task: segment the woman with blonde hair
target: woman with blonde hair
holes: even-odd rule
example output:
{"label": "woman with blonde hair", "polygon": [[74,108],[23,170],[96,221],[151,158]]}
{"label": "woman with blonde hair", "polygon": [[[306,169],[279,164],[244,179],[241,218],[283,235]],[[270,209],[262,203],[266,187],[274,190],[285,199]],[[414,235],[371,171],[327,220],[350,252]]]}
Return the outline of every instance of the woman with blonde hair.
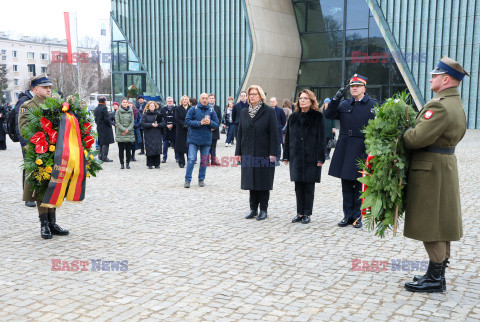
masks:
{"label": "woman with blonde hair", "polygon": [[297,96],[295,112],[290,117],[288,123],[285,140],[285,147],[283,157],[285,164],[289,164],[290,176],[290,180],[295,182],[295,188],[297,207],[297,214],[291,222],[301,222],[308,225],[313,210],[314,192],[316,182],[320,182],[321,172],[321,168],[325,160],[325,142],[324,119],[322,114],[319,110],[318,103],[314,93],[309,90],[302,90]]}
{"label": "woman with blonde hair", "polygon": [[177,124],[176,129],[176,136],[175,151],[178,155],[178,163],[180,168],[184,168],[186,164],[185,159],[185,154],[188,154],[187,135],[188,131],[188,127],[185,122],[186,115],[189,109],[191,108],[190,99],[187,95],[183,95],[180,101],[180,105],[176,107],[175,119]]}
{"label": "woman with blonde hair", "polygon": [[[273,188],[276,158],[278,147],[278,139],[277,118],[274,110],[265,104],[266,99],[264,92],[260,86],[252,85],[247,89],[248,103],[248,107],[241,110],[238,116],[239,121],[238,125],[237,142],[235,154],[241,162],[241,190],[250,190],[250,213],[244,218],[249,219],[256,217],[259,220],[264,220],[267,216],[267,211],[270,192]],[[258,214],[258,208],[260,204],[260,211]]]}
{"label": "woman with blonde hair", "polygon": [[149,101],[146,105],[141,119],[144,130],[144,136],[146,156],[146,164],[149,169],[156,168],[160,168],[160,157],[162,149],[163,138],[162,133],[162,129],[166,126],[161,118],[160,113],[156,109],[156,105],[154,101]]}

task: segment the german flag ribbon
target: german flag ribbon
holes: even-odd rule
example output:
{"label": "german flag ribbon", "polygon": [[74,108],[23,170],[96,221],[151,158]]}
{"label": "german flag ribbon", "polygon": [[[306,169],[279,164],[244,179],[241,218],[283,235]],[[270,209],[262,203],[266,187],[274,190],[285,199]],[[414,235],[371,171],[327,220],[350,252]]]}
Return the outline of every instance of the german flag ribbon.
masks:
{"label": "german flag ribbon", "polygon": [[75,116],[70,113],[65,113],[61,116],[54,158],[54,164],[49,184],[41,205],[42,207],[55,208],[61,206],[65,196],[68,201],[82,201],[85,196],[85,187],[86,175],[85,162],[80,129],[78,121]]}

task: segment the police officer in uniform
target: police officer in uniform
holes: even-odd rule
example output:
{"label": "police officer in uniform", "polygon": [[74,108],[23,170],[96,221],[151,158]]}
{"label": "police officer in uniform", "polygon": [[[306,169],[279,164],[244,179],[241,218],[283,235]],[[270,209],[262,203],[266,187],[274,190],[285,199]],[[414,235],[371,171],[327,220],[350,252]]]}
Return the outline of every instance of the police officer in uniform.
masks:
{"label": "police officer in uniform", "polygon": [[[25,182],[23,196],[23,201],[36,201],[38,211],[41,225],[41,237],[45,239],[51,239],[53,235],[67,235],[69,234],[68,230],[63,229],[56,224],[56,212],[55,208],[40,207],[42,200],[36,199],[31,189],[31,185]],[[34,95],[32,99],[27,101],[21,106],[19,111],[18,122],[20,134],[28,122],[26,115],[26,111],[29,109],[35,108],[43,104],[46,98],[51,96],[51,88],[52,84],[46,74],[42,74],[32,79],[31,82],[32,94]],[[29,141],[31,138],[24,138]]]}
{"label": "police officer in uniform", "polygon": [[444,56],[432,72],[430,89],[437,94],[422,109],[417,116],[414,127],[407,130],[404,134],[405,147],[412,150],[409,169],[406,202],[404,236],[423,242],[430,259],[427,273],[423,276],[414,276],[414,282],[405,283],[406,290],[413,292],[441,292],[446,291],[445,272],[450,256],[450,241],[457,241],[463,236],[458,173],[456,158],[454,154],[455,148],[466,132],[466,119],[458,87],[465,75],[470,76],[459,63],[450,58]]}
{"label": "police officer in uniform", "polygon": [[[341,227],[345,227],[352,224],[356,228],[362,228],[361,215],[361,201],[360,197],[361,189],[361,183],[356,179],[360,176],[359,172],[360,170],[357,165],[358,159],[362,160],[366,159],[366,150],[364,142],[365,136],[362,130],[367,124],[370,119],[375,119],[374,107],[379,102],[372,100],[366,92],[367,78],[356,74],[349,81],[349,86],[340,88],[323,114],[328,119],[336,119],[340,121],[340,132],[329,170],[329,175],[342,179],[343,211],[345,216],[337,225]],[[341,101],[349,88],[352,98],[347,100]]]}

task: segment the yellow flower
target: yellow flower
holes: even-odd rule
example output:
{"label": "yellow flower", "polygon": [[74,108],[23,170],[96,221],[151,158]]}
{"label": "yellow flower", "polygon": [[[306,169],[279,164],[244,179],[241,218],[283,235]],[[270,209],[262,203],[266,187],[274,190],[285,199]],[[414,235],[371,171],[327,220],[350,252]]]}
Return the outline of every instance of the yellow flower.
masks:
{"label": "yellow flower", "polygon": [[49,151],[52,152],[56,151],[55,150],[55,146],[54,145],[50,145],[49,147]]}
{"label": "yellow flower", "polygon": [[93,155],[91,155],[89,156],[92,161],[94,159]]}
{"label": "yellow flower", "polygon": [[40,159],[37,159],[35,163],[38,165],[42,165],[43,163],[44,162]]}
{"label": "yellow flower", "polygon": [[86,175],[87,178],[91,176],[90,175],[88,172]]}
{"label": "yellow flower", "polygon": [[44,174],[44,178],[48,180],[50,179],[50,174],[46,173],[48,174]]}
{"label": "yellow flower", "polygon": [[45,170],[47,173],[51,173],[52,171],[52,167],[51,166],[47,166],[45,169]]}

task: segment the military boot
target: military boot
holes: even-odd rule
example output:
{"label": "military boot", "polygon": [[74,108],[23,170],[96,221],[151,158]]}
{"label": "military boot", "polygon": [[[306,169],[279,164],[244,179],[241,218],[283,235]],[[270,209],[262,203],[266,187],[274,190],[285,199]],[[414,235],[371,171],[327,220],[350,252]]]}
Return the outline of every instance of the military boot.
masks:
{"label": "military boot", "polygon": [[[448,265],[449,261],[447,257],[443,262],[442,273],[441,275],[442,279],[442,286],[444,291],[446,291],[446,282],[445,275],[446,267],[448,267]],[[414,282],[418,281],[425,278],[426,275],[421,276],[419,275],[415,275],[413,279]]]}
{"label": "military boot", "polygon": [[405,283],[405,289],[412,292],[423,292],[428,293],[439,292],[443,292],[442,271],[444,266],[443,262],[441,263],[437,263],[430,261],[428,268],[427,273],[416,282],[411,282]]}
{"label": "military boot", "polygon": [[69,231],[61,228],[61,227],[56,224],[56,214],[54,213],[49,213],[48,216],[49,222],[49,226],[51,233],[51,234],[65,236],[69,234]]}
{"label": "military boot", "polygon": [[52,238],[52,234],[49,226],[48,213],[44,213],[46,214],[40,214],[39,217],[41,225],[41,237],[45,239],[50,239]]}

